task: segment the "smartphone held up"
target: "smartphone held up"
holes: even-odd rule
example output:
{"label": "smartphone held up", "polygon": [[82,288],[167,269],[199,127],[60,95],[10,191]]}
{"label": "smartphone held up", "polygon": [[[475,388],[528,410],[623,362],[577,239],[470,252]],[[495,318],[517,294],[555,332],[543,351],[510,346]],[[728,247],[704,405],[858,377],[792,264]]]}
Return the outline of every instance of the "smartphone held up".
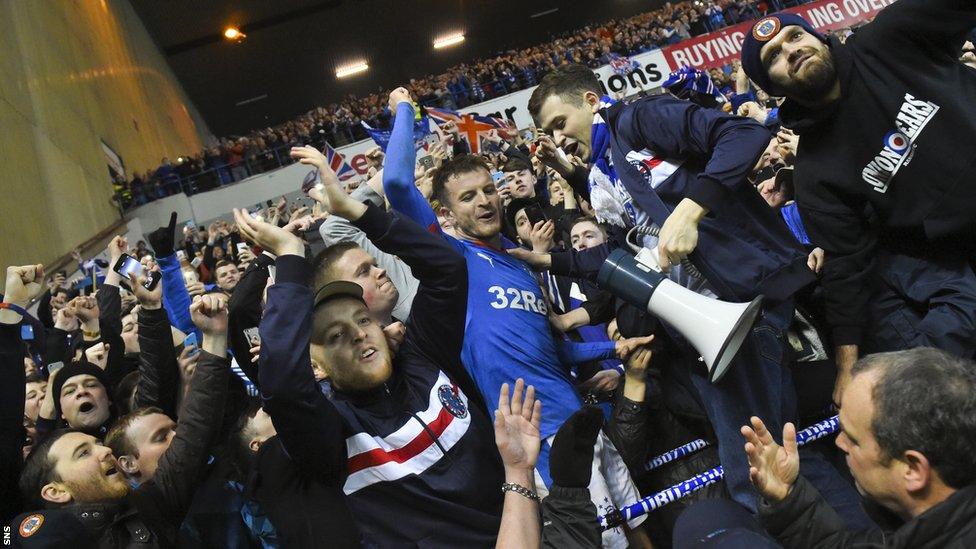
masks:
{"label": "smartphone held up", "polygon": [[130,273],[136,276],[145,275],[146,279],[142,286],[148,290],[153,290],[159,282],[161,278],[161,273],[154,271],[146,271],[139,260],[127,254],[122,254],[119,259],[113,267],[113,270],[121,276],[125,280],[130,280]]}
{"label": "smartphone held up", "polygon": [[537,223],[547,221],[548,217],[539,205],[533,204],[523,208],[530,225],[534,227]]}

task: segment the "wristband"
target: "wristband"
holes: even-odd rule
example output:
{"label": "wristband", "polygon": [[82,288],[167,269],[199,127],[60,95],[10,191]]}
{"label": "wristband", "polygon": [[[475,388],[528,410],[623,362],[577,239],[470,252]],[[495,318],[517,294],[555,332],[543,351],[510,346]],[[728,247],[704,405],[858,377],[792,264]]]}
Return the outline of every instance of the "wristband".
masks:
{"label": "wristband", "polygon": [[100,330],[91,332],[83,330],[84,337],[87,338],[96,339],[100,337]]}
{"label": "wristband", "polygon": [[540,498],[536,492],[532,491],[525,487],[514,483],[504,483],[501,488],[503,493],[511,491],[534,501],[539,502]]}
{"label": "wristband", "polygon": [[30,316],[27,310],[20,306],[12,303],[4,302],[0,302],[0,309],[8,309],[25,317]]}

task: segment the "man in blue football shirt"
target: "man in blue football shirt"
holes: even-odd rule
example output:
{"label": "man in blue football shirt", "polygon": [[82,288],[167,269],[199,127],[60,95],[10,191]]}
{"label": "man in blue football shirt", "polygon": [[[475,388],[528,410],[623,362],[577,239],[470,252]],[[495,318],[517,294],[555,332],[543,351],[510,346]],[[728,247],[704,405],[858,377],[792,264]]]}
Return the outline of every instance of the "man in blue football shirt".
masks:
{"label": "man in blue football shirt", "polygon": [[[580,344],[556,341],[550,328],[546,298],[538,282],[526,265],[505,252],[512,244],[502,237],[502,203],[487,166],[477,156],[463,155],[446,162],[437,171],[433,179],[432,197],[444,206],[441,212],[454,228],[456,237],[443,235],[466,259],[468,270],[467,314],[461,358],[488,403],[492,402],[503,384],[522,378],[536,390],[536,397],[543,402],[546,410],[541,427],[541,435],[545,441],[536,468],[540,492],[551,485],[548,460],[549,445],[560,425],[582,405],[569,374],[571,363],[616,357],[624,359],[638,347],[647,344],[651,338],[636,338],[619,342]],[[399,88],[390,95],[390,105],[396,116],[384,169],[384,189],[393,208],[434,232],[440,230],[435,213],[414,184],[415,149],[412,134],[414,108],[406,90]],[[595,446],[594,471],[589,488],[593,502],[602,515],[638,498],[638,493],[624,463],[608,439],[601,434]],[[617,527],[604,533],[604,547],[626,547],[628,542],[624,531]],[[631,541],[640,544],[648,541],[642,531],[632,533]],[[632,529],[644,521],[642,517],[629,522]]]}

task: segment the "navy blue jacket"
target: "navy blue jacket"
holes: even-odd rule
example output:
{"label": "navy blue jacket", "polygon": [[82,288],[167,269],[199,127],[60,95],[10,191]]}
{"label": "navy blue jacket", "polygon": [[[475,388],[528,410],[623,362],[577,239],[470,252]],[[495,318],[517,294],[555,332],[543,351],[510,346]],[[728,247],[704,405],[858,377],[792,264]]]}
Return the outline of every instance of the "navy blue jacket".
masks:
{"label": "navy blue jacket", "polygon": [[611,151],[614,168],[636,205],[649,215],[651,222],[660,226],[681,200],[687,197],[710,211],[699,225],[699,243],[690,257],[722,300],[748,301],[760,294],[773,301],[786,301],[799,289],[814,281],[815,277],[806,265],[806,254],[776,211],[770,208],[745,178],[772,137],[762,125],[745,118],[730,116],[713,109],[702,108],[692,103],[663,95],[644,98],[630,104],[618,103],[602,112],[613,136]]}
{"label": "navy blue jacket", "polygon": [[341,484],[366,540],[382,547],[403,545],[448,546],[492,546],[500,523],[502,470],[494,443],[492,423],[483,405],[475,404],[477,392],[459,361],[466,311],[467,276],[465,260],[440,236],[431,234],[407,218],[389,215],[372,205],[355,224],[382,250],[399,256],[412,270],[420,284],[406,328],[406,337],[394,361],[393,375],[384,385],[367,394],[345,394],[337,390],[332,401],[321,393],[310,368],[309,346],[312,329],[313,294],[308,285],[310,266],[303,257],[287,256],[278,257],[276,283],[268,291],[267,309],[260,325],[262,345],[259,375],[264,407],[275,423],[280,441],[296,463],[310,473],[333,478]]}

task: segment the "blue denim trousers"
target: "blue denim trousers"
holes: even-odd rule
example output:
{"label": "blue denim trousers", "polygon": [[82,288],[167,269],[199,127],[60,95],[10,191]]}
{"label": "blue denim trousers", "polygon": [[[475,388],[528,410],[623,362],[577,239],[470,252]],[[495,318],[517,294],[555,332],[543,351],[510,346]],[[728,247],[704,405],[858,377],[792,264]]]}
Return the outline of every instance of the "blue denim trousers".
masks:
{"label": "blue denim trousers", "polygon": [[700,549],[709,548],[734,549],[775,549],[783,547],[767,534],[756,518],[740,506],[728,500],[712,499],[698,502],[691,505],[679,516],[674,526],[672,540],[674,549]]}
{"label": "blue denim trousers", "polygon": [[921,346],[935,347],[965,358],[973,358],[976,353],[976,275],[963,254],[953,258],[920,258],[879,250],[876,259],[870,308],[871,322],[865,333],[865,344],[861,354],[909,349]]}
{"label": "blue denim trousers", "polygon": [[[763,421],[776,440],[781,443],[783,424],[796,421],[796,394],[790,371],[792,352],[785,336],[795,312],[792,301],[766,307],[724,377],[715,385],[699,374],[691,376],[701,398],[717,438],[719,457],[725,473],[724,481],[734,500],[755,514],[759,495],[749,480],[749,467],[740,428],[749,424],[750,416],[757,416]],[[813,483],[831,506],[855,529],[869,528],[872,523],[862,509],[858,492],[821,455],[809,450],[801,449],[800,473]]]}

